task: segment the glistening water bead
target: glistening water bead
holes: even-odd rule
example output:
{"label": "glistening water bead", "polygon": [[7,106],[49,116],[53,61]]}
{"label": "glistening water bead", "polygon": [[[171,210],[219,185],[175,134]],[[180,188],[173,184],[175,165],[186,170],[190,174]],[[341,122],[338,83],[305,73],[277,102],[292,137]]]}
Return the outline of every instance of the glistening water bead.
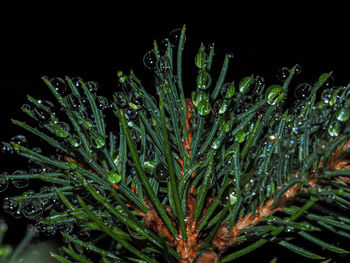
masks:
{"label": "glistening water bead", "polygon": [[46,110],[45,110],[41,108],[36,107],[32,112],[39,122],[43,123],[47,123],[49,121],[51,117],[51,113]]}
{"label": "glistening water bead", "polygon": [[41,201],[37,199],[26,199],[22,201],[21,207],[21,211],[24,217],[25,217],[32,220],[35,220],[40,219],[43,213],[43,206]]}
{"label": "glistening water bead", "polygon": [[143,62],[146,68],[151,69],[155,69],[156,67],[157,59],[155,54],[153,50],[148,51],[146,54],[145,54],[143,58]]}
{"label": "glistening water bead", "polygon": [[73,93],[68,95],[64,98],[70,109],[73,110],[78,111],[81,106],[79,97],[75,94],[74,95]]}
{"label": "glistening water bead", "polygon": [[5,212],[12,215],[16,212],[19,207],[18,201],[17,201],[14,199],[6,197],[7,198],[4,198],[3,204],[3,208]]}
{"label": "glistening water bead", "polygon": [[62,96],[64,96],[67,91],[67,86],[64,80],[60,78],[52,78],[51,80],[50,78],[50,83],[54,86],[55,90]]}
{"label": "glistening water bead", "polygon": [[306,99],[309,95],[312,89],[312,86],[310,84],[306,83],[300,83],[293,91],[293,93],[296,99],[298,100],[302,100]]}
{"label": "glistening water bead", "polygon": [[283,67],[279,69],[278,68],[276,75],[277,79],[283,82],[288,78],[290,71],[287,67]]}
{"label": "glistening water bead", "polygon": [[[17,188],[24,188],[28,186],[29,184],[29,179],[23,178],[19,178],[17,179],[12,179],[12,181],[11,181],[13,185]],[[13,175],[26,175],[27,173],[26,171],[22,170],[18,170],[14,172]]]}

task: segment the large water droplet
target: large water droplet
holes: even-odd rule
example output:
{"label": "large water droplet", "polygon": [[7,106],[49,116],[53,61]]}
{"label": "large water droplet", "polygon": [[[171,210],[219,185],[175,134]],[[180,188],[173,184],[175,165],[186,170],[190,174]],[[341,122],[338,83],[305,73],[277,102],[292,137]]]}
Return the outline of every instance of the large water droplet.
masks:
{"label": "large water droplet", "polygon": [[16,144],[23,145],[21,146],[27,147],[27,140],[25,136],[23,135],[17,135],[11,138],[11,142],[14,142]]}
{"label": "large water droplet", "polygon": [[81,107],[80,100],[78,96],[74,94],[70,94],[68,95],[64,98],[70,109],[73,110],[77,111]]}
{"label": "large water droplet", "polygon": [[196,82],[199,89],[205,90],[210,86],[211,82],[211,78],[210,74],[206,71],[205,70],[201,70],[197,76]]}
{"label": "large water droplet", "polygon": [[145,102],[144,98],[140,95],[132,94],[129,104],[130,107],[135,110],[138,110],[144,107]]}
{"label": "large water droplet", "polygon": [[328,130],[329,135],[333,137],[335,137],[339,135],[340,127],[340,123],[336,121],[334,122],[333,123],[329,125]]}
{"label": "large water droplet", "polygon": [[96,93],[98,91],[99,87],[97,82],[92,81],[88,81],[87,83],[86,81],[86,86],[88,90],[92,93]]}
{"label": "large water droplet", "polygon": [[121,180],[121,175],[113,171],[109,171],[108,174],[108,180],[113,184],[118,184]]}
{"label": "large water droplet", "polygon": [[163,165],[159,164],[158,164],[153,171],[154,176],[156,180],[160,182],[164,182],[167,179],[168,175],[168,171]]}
{"label": "large water droplet", "polygon": [[198,68],[203,69],[207,66],[207,55],[204,50],[204,48],[202,45],[200,49],[198,52],[195,57],[195,64]]}
{"label": "large water droplet", "polygon": [[179,42],[181,34],[181,29],[179,28],[175,29],[174,29],[169,33],[169,37],[168,37],[170,42],[172,46],[177,46]]}
{"label": "large water droplet", "polygon": [[24,199],[21,205],[21,211],[24,217],[28,218],[29,219],[36,220],[40,218],[43,214],[43,208],[42,203],[40,200],[36,199]]}
{"label": "large water droplet", "polygon": [[56,233],[57,227],[56,225],[51,223],[49,224],[45,224],[40,221],[35,224],[34,229],[36,229],[36,231],[39,231],[45,235],[51,237],[55,235]]}
{"label": "large water droplet", "polygon": [[[17,188],[24,188],[28,186],[29,184],[29,179],[23,178],[19,179],[12,179],[12,181],[11,181],[13,185]],[[18,170],[13,173],[15,175],[26,175],[27,173],[26,171],[22,170]]]}
{"label": "large water droplet", "polygon": [[311,91],[312,87],[310,84],[306,83],[300,83],[293,91],[294,95],[297,100],[302,100],[306,99],[309,95]]}
{"label": "large water droplet", "polygon": [[81,90],[82,88],[82,80],[83,82],[82,78],[78,77],[74,77],[72,78],[71,79],[71,80],[73,84],[76,88]]}
{"label": "large water droplet", "polygon": [[150,69],[154,69],[156,68],[157,58],[156,60],[156,55],[153,50],[148,51],[146,54],[145,54],[143,58],[143,62],[146,68]]}
{"label": "large water droplet", "polygon": [[93,134],[91,134],[90,140],[91,146],[97,149],[102,148],[105,144],[105,139],[102,135],[95,133]]}
{"label": "large water droplet", "polygon": [[234,82],[230,83],[226,83],[221,87],[220,92],[221,96],[226,99],[230,99],[235,93],[235,87]]}
{"label": "large water droplet", "polygon": [[302,67],[301,66],[297,64],[295,68],[295,74],[298,75],[301,73],[302,69]]}
{"label": "large water droplet", "polygon": [[339,109],[336,113],[336,117],[338,121],[342,122],[346,122],[350,117],[350,110],[346,108],[343,108]]}
{"label": "large water droplet", "polygon": [[200,100],[197,106],[197,110],[200,115],[205,116],[209,114],[211,110],[211,106],[209,102],[205,100],[201,100],[201,102]]}
{"label": "large water droplet", "polygon": [[54,78],[50,79],[50,82],[58,93],[62,96],[64,96],[66,94],[67,90],[67,86],[64,80],[61,78],[55,77],[57,78]]}
{"label": "large water droplet", "polygon": [[279,69],[278,68],[276,75],[277,79],[283,82],[286,81],[289,75],[290,71],[287,67],[283,67]]}
{"label": "large water droplet", "polygon": [[321,99],[325,104],[329,104],[332,98],[333,92],[333,90],[331,89],[327,89],[323,90],[323,91],[321,95]]}
{"label": "large water droplet", "polygon": [[38,121],[42,123],[46,123],[50,120],[51,116],[51,113],[41,108],[36,107],[33,111],[34,116],[36,117]]}
{"label": "large water droplet", "polygon": [[284,93],[284,89],[281,86],[277,85],[272,85],[267,89],[265,93],[267,103],[271,105],[275,105],[281,102],[284,97],[285,91]]}
{"label": "large water droplet", "polygon": [[6,197],[7,198],[4,198],[3,204],[3,208],[5,212],[12,215],[16,212],[19,207],[18,201],[17,201],[14,199]]}
{"label": "large water droplet", "polygon": [[238,86],[239,90],[242,94],[251,95],[254,89],[254,77],[252,76],[245,76],[240,82]]}

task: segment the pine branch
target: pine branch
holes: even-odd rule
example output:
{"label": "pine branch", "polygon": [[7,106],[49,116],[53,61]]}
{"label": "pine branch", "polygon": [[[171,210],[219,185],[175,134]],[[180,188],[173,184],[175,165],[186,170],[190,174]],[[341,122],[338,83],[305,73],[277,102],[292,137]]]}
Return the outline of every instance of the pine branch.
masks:
{"label": "pine branch", "polygon": [[[5,151],[14,152],[30,160],[31,164],[27,171],[20,170],[0,176],[0,191],[5,191],[11,181],[15,187],[26,188],[30,180],[38,179],[51,186],[43,186],[39,192],[25,192],[20,196],[6,197],[3,210],[15,216],[21,215],[32,220],[37,220],[36,230],[53,236],[59,229],[68,245],[62,250],[67,256],[52,254],[59,262],[95,262],[84,249],[94,252],[104,262],[111,260],[157,262],[230,262],[269,242],[273,242],[303,257],[321,259],[322,255],[294,245],[288,233],[295,232],[302,238],[335,253],[344,254],[349,252],[332,244],[332,240],[322,240],[309,233],[315,231],[330,231],[346,238],[350,237],[350,219],[347,214],[350,204],[349,178],[350,174],[350,86],[335,88],[332,72],[322,74],[314,86],[306,83],[295,86],[294,81],[301,69],[299,65],[279,70],[279,83],[266,84],[263,78],[254,74],[244,77],[237,86],[227,75],[231,54],[226,54],[217,82],[213,80],[210,71],[213,67],[214,45],[207,50],[202,43],[195,57],[195,64],[198,69],[196,88],[189,99],[185,97],[182,67],[182,54],[186,38],[184,28],[173,31],[167,40],[159,44],[154,40],[153,47],[144,57],[144,65],[154,72],[158,100],[149,93],[133,71],[128,75],[118,71],[119,89],[113,95],[113,102],[99,95],[97,83],[76,78],[42,78],[66,115],[55,113],[55,104],[28,96],[29,103],[21,108],[30,121],[39,122],[39,129],[16,119],[11,122],[42,140],[44,150],[29,146],[24,136],[16,136],[9,142],[3,142]],[[293,89],[296,102],[291,106],[287,100],[289,89]],[[117,119],[119,127],[110,119],[109,112]],[[102,237],[108,244],[108,249],[99,242]],[[101,236],[89,237],[90,233],[101,232]],[[247,247],[237,250],[237,245],[247,243]],[[51,155],[50,150],[57,151],[58,155]],[[324,203],[332,207],[324,209]]]}

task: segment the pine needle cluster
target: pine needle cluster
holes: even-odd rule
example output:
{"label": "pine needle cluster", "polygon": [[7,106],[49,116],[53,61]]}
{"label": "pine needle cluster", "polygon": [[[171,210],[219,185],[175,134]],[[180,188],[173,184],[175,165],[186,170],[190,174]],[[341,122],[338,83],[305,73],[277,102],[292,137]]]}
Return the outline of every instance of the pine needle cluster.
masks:
{"label": "pine needle cluster", "polygon": [[[42,78],[57,100],[53,103],[28,96],[29,102],[21,108],[28,117],[28,121],[11,120],[14,124],[41,138],[41,145],[29,148],[24,136],[16,136],[9,142],[3,142],[3,149],[14,152],[30,160],[30,169],[0,175],[0,191],[5,191],[10,181],[17,188],[26,188],[30,180],[40,180],[44,186],[38,191],[27,191],[20,195],[5,197],[3,205],[4,210],[15,217],[23,216],[35,221],[35,230],[50,236],[60,231],[66,244],[61,255],[51,253],[60,262],[92,262],[92,257],[98,255],[100,262],[231,262],[270,242],[309,259],[323,259],[323,249],[343,255],[350,252],[334,244],[334,240],[321,240],[318,232],[328,231],[345,238],[350,238],[350,162],[350,85],[335,87],[332,72],[322,74],[314,84],[293,85],[292,80],[301,70],[299,65],[279,70],[279,84],[266,85],[263,77],[254,74],[243,78],[237,85],[226,77],[231,55],[226,54],[218,80],[214,81],[210,73],[214,56],[214,45],[207,49],[201,44],[194,61],[197,68],[196,87],[189,99],[185,97],[182,74],[182,59],[186,27],[173,31],[161,49],[155,40],[154,47],[144,57],[144,65],[154,72],[157,97],[151,96],[132,70],[128,75],[118,71],[118,88],[113,94],[112,101],[99,95],[97,83],[76,78]],[[292,242],[295,237],[315,244],[315,251],[310,251]],[[296,99],[293,104],[286,100],[292,89]],[[107,123],[106,111],[113,113],[115,118]],[[38,128],[29,123],[33,120],[39,124]]]}

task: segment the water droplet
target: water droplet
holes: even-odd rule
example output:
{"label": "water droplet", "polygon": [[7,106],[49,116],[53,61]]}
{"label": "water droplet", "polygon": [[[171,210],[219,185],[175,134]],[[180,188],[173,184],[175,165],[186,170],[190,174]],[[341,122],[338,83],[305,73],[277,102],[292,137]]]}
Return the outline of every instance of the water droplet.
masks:
{"label": "water droplet", "polygon": [[297,100],[302,100],[306,99],[309,95],[311,91],[312,87],[310,84],[306,83],[300,83],[293,91],[294,95]]}
{"label": "water droplet", "polygon": [[281,102],[284,97],[285,93],[283,88],[281,86],[277,85],[272,85],[267,89],[265,93],[266,101],[271,105],[275,105]]}
{"label": "water droplet", "polygon": [[254,89],[254,78],[252,74],[251,76],[247,76],[243,78],[240,82],[238,86],[239,88],[239,90],[242,94],[251,95]]}
{"label": "water droplet", "polygon": [[51,122],[50,125],[53,129],[56,135],[61,138],[65,138],[69,136],[70,127],[68,123],[64,122],[59,122],[55,123]]}
{"label": "water droplet", "polygon": [[339,109],[336,113],[336,117],[338,121],[342,122],[346,122],[350,117],[350,113],[349,109],[345,108],[343,108]]}
{"label": "water droplet", "polygon": [[[29,180],[25,178],[22,178],[18,179],[12,179],[11,181],[13,185],[17,188],[24,188],[28,186],[29,184]],[[22,170],[18,170],[13,173],[15,175],[26,175],[27,173],[26,171]]]}
{"label": "water droplet", "polygon": [[205,100],[201,100],[201,102],[200,100],[197,106],[197,110],[200,115],[205,116],[209,114],[211,110],[211,106],[209,102]]}
{"label": "water droplet", "polygon": [[80,100],[78,96],[74,94],[70,94],[68,95],[64,98],[70,109],[73,110],[77,111],[81,107]]}
{"label": "water droplet", "polygon": [[92,133],[90,139],[91,146],[97,149],[102,148],[105,144],[105,138],[101,135],[96,133]]}
{"label": "water droplet", "polygon": [[323,91],[321,95],[321,99],[325,104],[329,104],[331,100],[333,94],[333,90],[331,89],[327,89],[323,90]]}
{"label": "water droplet", "polygon": [[108,180],[113,184],[118,184],[121,180],[121,175],[113,171],[109,171],[108,174]]}
{"label": "water droplet", "polygon": [[209,103],[209,97],[207,93],[201,90],[199,90],[197,91],[192,93],[192,101],[194,105],[195,106],[197,107],[200,101],[208,101]]}
{"label": "water droplet", "polygon": [[71,78],[71,80],[74,86],[79,89],[82,89],[82,80],[83,82],[82,78],[78,77],[75,77]]}
{"label": "water droplet", "polygon": [[21,146],[27,147],[27,140],[25,136],[23,135],[17,135],[11,138],[11,142],[14,142],[16,144],[23,145]]}
{"label": "water droplet", "polygon": [[203,44],[202,44],[200,49],[196,55],[195,58],[195,64],[198,68],[202,69],[206,68],[207,64],[207,54],[205,53]]}
{"label": "water droplet", "polygon": [[21,107],[22,110],[27,111],[32,111],[32,109],[30,105],[28,104],[23,104]]}
{"label": "water droplet", "polygon": [[148,51],[146,54],[145,54],[143,58],[143,62],[146,68],[151,69],[155,69],[156,67],[157,60],[156,55],[153,50]]}
{"label": "water droplet", "polygon": [[51,118],[51,113],[48,111],[41,108],[36,107],[32,112],[39,122],[43,123],[43,124],[48,122]]}
{"label": "water droplet", "polygon": [[7,198],[4,198],[3,204],[3,208],[5,212],[12,215],[16,212],[19,207],[18,201],[17,201],[14,199],[6,197]]}
{"label": "water droplet", "polygon": [[98,83],[97,83],[93,81],[88,81],[87,83],[86,81],[86,86],[88,90],[92,93],[96,93],[97,92],[99,88]]}
{"label": "water droplet", "polygon": [[340,123],[336,121],[329,125],[328,130],[328,132],[330,136],[335,137],[339,135],[340,127]]}
{"label": "water droplet", "polygon": [[6,191],[8,187],[9,183],[8,179],[4,176],[8,173],[5,172],[1,174],[0,175],[0,193]]}
{"label": "water droplet", "polygon": [[47,236],[51,237],[55,235],[56,233],[57,227],[56,225],[51,223],[49,224],[45,224],[40,221],[36,223],[34,227],[35,231],[38,231],[42,233]]}
{"label": "water droplet", "polygon": [[221,87],[220,92],[221,96],[226,99],[230,99],[235,93],[235,87],[234,82],[230,83],[226,83]]}
{"label": "water droplet", "polygon": [[42,217],[43,213],[43,208],[42,203],[40,200],[36,199],[24,199],[21,205],[21,211],[24,217],[25,217],[32,220],[36,220]]}
{"label": "water droplet", "polygon": [[62,78],[57,77],[55,78],[50,79],[50,82],[58,93],[62,96],[64,96],[67,91],[67,86],[65,82]]}
{"label": "water droplet", "polygon": [[211,78],[210,74],[206,71],[204,70],[200,70],[199,75],[198,73],[196,81],[198,89],[206,90],[210,86],[211,82]]}
{"label": "water droplet", "polygon": [[244,140],[246,135],[244,131],[242,130],[241,130],[237,132],[234,137],[235,137],[235,139],[238,143],[242,143]]}
{"label": "water droplet", "polygon": [[23,216],[20,209],[18,209],[15,211],[16,212],[11,215],[16,219],[19,219],[23,217]]}
{"label": "water droplet", "polygon": [[278,68],[276,75],[277,79],[283,82],[286,81],[289,75],[290,71],[287,67],[283,67],[279,69]]}
{"label": "water droplet", "polygon": [[154,176],[157,181],[162,182],[166,181],[166,180],[168,176],[168,171],[162,164],[158,164],[153,171]]}
{"label": "water droplet", "polygon": [[255,91],[253,92],[258,93],[263,89],[263,88],[265,84],[265,80],[264,77],[257,75],[255,79]]}
{"label": "water droplet", "polygon": [[81,145],[81,140],[79,136],[75,135],[73,135],[73,136],[69,138],[69,141],[72,146],[76,148],[80,147]]}
{"label": "water droplet", "polygon": [[144,98],[140,95],[132,94],[129,104],[129,106],[135,110],[138,110],[144,107],[145,102]]}
{"label": "water droplet", "polygon": [[301,73],[302,69],[302,67],[301,66],[297,64],[295,68],[295,74],[298,75]]}
{"label": "water droplet", "polygon": [[169,40],[172,46],[177,46],[179,42],[181,34],[181,29],[179,28],[175,29],[173,29],[169,34]]}
{"label": "water droplet", "polygon": [[[327,88],[325,89],[332,88],[334,84],[334,78],[332,75],[330,76],[326,79],[322,85],[322,88]],[[321,74],[320,79],[322,76]]]}
{"label": "water droplet", "polygon": [[107,109],[109,105],[108,106],[108,101],[106,97],[102,96],[98,96],[96,100],[96,105],[99,110],[103,110]]}

